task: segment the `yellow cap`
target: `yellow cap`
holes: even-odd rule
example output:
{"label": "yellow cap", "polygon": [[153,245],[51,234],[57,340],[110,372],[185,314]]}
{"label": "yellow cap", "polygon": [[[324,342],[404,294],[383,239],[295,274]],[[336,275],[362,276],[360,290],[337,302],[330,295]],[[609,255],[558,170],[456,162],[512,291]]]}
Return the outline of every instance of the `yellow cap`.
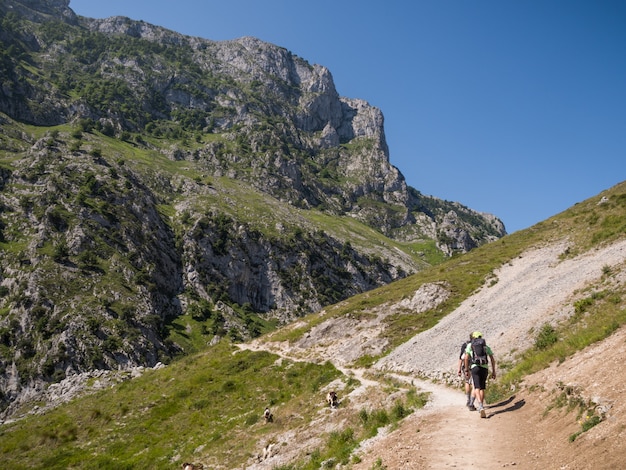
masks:
{"label": "yellow cap", "polygon": [[483,336],[481,332],[477,331],[476,331],[474,332],[473,332],[471,336],[473,337],[471,338],[478,338]]}

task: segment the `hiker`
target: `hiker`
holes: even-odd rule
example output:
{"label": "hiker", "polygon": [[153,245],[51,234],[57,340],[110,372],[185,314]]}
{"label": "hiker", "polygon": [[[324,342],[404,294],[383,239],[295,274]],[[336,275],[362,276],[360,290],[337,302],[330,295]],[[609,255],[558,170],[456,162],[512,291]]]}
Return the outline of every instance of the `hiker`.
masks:
{"label": "hiker", "polygon": [[488,358],[490,359],[492,370],[491,378],[496,379],[496,363],[491,349],[486,343],[481,333],[476,331],[471,334],[472,341],[468,345],[466,349],[465,364],[465,374],[467,378],[471,374],[473,382],[474,390],[475,405],[480,414],[480,418],[486,418],[486,413],[484,409],[484,397],[489,370]]}
{"label": "hiker", "polygon": [[263,414],[264,419],[266,423],[273,422],[273,415],[270,411],[268,407],[266,407]]}
{"label": "hiker", "polygon": [[469,341],[463,341],[460,353],[458,363],[458,377],[462,376],[464,381],[465,392],[467,397],[466,405],[470,411],[475,411],[474,402],[475,398],[473,392],[473,388],[472,377],[465,374],[465,362],[466,350],[467,346],[471,341],[472,337],[471,332],[469,336]]}

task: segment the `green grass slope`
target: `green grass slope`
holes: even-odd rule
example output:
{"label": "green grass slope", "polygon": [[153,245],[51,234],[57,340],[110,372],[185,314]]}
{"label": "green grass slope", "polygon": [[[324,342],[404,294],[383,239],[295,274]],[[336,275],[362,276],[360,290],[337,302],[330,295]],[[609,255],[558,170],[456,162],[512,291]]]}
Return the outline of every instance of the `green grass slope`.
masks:
{"label": "green grass slope", "polygon": [[[331,363],[317,364],[287,360],[266,352],[237,351],[234,346],[223,341],[192,356],[181,359],[162,369],[146,371],[141,377],[78,399],[40,415],[32,415],[0,426],[0,458],[5,468],[174,468],[186,460],[198,461],[216,468],[240,468],[251,460],[275,433],[291,430],[297,435],[325,416],[324,390],[340,383],[346,392],[358,387],[359,381],[340,372]],[[386,334],[392,347],[434,324],[485,283],[491,282],[494,270],[528,249],[568,238],[570,248],[563,256],[573,256],[626,237],[626,183],[622,183],[541,223],[384,287],[352,298],[326,309],[324,317],[364,314],[370,307],[407,298],[421,285],[428,282],[447,282],[452,293],[447,301],[425,314],[390,317]],[[624,293],[623,284],[601,295],[595,294],[577,304],[577,314],[558,330],[540,332],[537,343],[521,353],[517,363],[506,365],[507,374],[496,393],[527,374],[607,336],[626,321],[623,305]],[[424,403],[411,387],[387,381],[377,392],[374,407],[346,406],[340,420],[320,433],[320,442],[283,468],[319,468],[323,461],[350,465],[350,452],[359,441],[373,435],[380,426],[393,424]],[[279,330],[267,336],[273,341],[295,341],[320,322],[320,314],[312,314],[298,322],[298,327]],[[271,427],[262,423],[261,414],[265,405],[280,409],[280,417]],[[364,358],[360,365],[371,363],[376,358]],[[564,341],[553,341],[555,335]]]}
{"label": "green grass slope", "polygon": [[[181,360],[163,369],[146,371],[142,376],[112,388],[83,397],[41,415],[32,415],[16,422],[4,424],[0,430],[0,457],[5,467],[20,468],[166,469],[174,467],[181,460],[198,460],[209,463],[217,468],[239,468],[256,455],[261,442],[271,441],[271,433],[306,428],[326,409],[321,389],[335,379],[344,380],[347,392],[359,383],[355,379],[344,376],[329,363],[319,365],[279,359],[270,353],[241,351],[223,342],[205,352]],[[378,427],[390,424],[406,416],[413,409],[424,405],[426,397],[405,388],[405,393],[389,409],[359,410],[344,415],[344,427],[327,433],[328,444],[322,441],[313,462],[328,458],[346,458],[359,440],[374,435]],[[280,408],[280,415],[270,427],[264,423],[261,415],[265,406]],[[334,437],[343,435],[344,445],[337,446]]]}

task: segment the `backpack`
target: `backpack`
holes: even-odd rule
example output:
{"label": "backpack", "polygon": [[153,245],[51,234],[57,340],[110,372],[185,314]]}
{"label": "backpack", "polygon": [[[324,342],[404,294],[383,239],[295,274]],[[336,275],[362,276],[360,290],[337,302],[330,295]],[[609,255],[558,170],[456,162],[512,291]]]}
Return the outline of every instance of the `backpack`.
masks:
{"label": "backpack", "polygon": [[486,344],[486,341],[481,337],[472,340],[471,344],[472,352],[472,363],[479,365],[487,365],[488,363]]}
{"label": "backpack", "polygon": [[459,359],[463,360],[466,352],[467,346],[470,343],[468,342],[467,341],[462,344],[461,351],[459,357]]}

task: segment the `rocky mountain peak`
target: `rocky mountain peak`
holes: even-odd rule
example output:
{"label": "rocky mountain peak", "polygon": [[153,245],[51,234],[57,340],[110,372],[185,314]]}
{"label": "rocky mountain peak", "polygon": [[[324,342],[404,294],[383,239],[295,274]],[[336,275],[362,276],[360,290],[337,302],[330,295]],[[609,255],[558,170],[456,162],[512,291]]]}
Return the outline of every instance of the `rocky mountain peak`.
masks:
{"label": "rocky mountain peak", "polygon": [[70,0],[4,0],[0,6],[0,11],[7,12],[14,12],[32,21],[39,21],[60,20],[74,24],[77,22],[77,15],[69,8]]}

